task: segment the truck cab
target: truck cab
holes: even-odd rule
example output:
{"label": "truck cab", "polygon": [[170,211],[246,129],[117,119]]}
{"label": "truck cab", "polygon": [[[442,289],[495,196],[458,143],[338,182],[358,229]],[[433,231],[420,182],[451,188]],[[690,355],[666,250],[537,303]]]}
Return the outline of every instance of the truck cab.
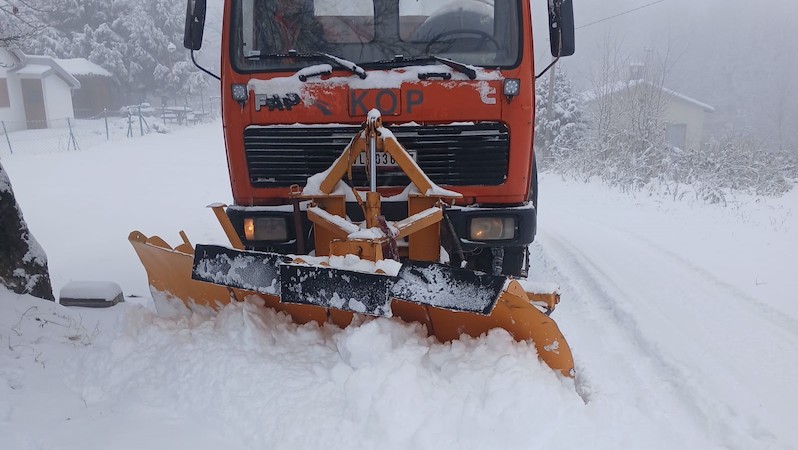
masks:
{"label": "truck cab", "polygon": [[[534,117],[534,69],[530,1],[519,0],[227,0],[224,6],[221,61],[222,110],[228,165],[234,203],[226,211],[246,248],[285,253],[307,253],[313,228],[302,211],[291,206],[291,193],[305,186],[309,177],[328,169],[356,133],[372,109],[379,111],[385,124],[435,184],[463,195],[446,213],[444,249],[452,262],[494,274],[525,275],[528,267],[527,248],[536,234],[537,177],[533,145]],[[383,199],[383,211],[389,221],[407,216],[405,199],[412,186],[388,154],[377,154],[377,184]],[[554,56],[573,54],[573,23],[569,0],[549,2]],[[204,18],[204,0],[189,0],[185,45],[193,51],[200,48]],[[355,161],[346,184],[361,191],[369,186],[365,161]],[[363,215],[355,198],[347,203],[347,215],[356,220]]]}

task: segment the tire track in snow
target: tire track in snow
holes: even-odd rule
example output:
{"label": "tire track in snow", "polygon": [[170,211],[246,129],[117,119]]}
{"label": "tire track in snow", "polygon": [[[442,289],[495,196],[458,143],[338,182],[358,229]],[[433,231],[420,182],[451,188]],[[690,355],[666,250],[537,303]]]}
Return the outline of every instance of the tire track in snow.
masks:
{"label": "tire track in snow", "polygon": [[[592,340],[594,336],[602,336],[602,341],[612,347],[604,348],[601,344],[589,345],[581,340],[573,338],[577,331],[573,326],[564,327],[566,335],[575,351],[575,357],[580,373],[587,371],[589,389],[598,391],[598,396],[605,393],[609,397],[623,396],[625,403],[645,403],[644,409],[657,407],[660,401],[650,393],[634,391],[641,387],[654,393],[671,390],[678,398],[678,406],[689,413],[699,425],[697,429],[719,427],[713,423],[713,414],[695,401],[696,393],[683,389],[681,380],[686,377],[684,370],[666,359],[660,347],[647,338],[632,314],[617,306],[614,299],[620,296],[612,293],[604,283],[609,279],[596,264],[585,258],[581,252],[566,243],[562,237],[549,233],[540,233],[547,245],[544,251],[546,259],[554,262],[556,270],[564,281],[561,287],[564,302],[578,303],[577,308],[567,313],[591,318],[592,329],[578,329],[579,334]],[[602,368],[611,367],[615,370],[604,377],[596,375],[598,369],[593,368],[594,364]],[[720,425],[723,430],[720,436],[729,436],[735,434],[734,429]],[[564,323],[566,314],[561,311],[557,321]],[[617,285],[610,280],[612,290],[620,292]],[[587,355],[580,349],[588,349],[593,355]],[[730,441],[725,443],[731,448],[735,448]],[[606,359],[611,359],[615,362],[607,364]],[[578,360],[587,356],[587,360]]]}
{"label": "tire track in snow", "polygon": [[663,256],[667,255],[677,264],[683,266],[700,275],[703,280],[713,282],[719,290],[726,290],[729,295],[728,299],[739,302],[741,306],[750,308],[749,311],[758,315],[798,338],[798,320],[764,303],[759,299],[736,286],[723,280],[710,271],[697,265],[678,253],[658,244],[652,240],[631,230],[624,229],[614,224],[592,220],[593,223],[635,239],[641,244],[649,247],[653,252]]}
{"label": "tire track in snow", "polygon": [[[677,398],[705,429],[713,430],[713,437],[732,447],[749,448],[761,439],[771,441],[772,433],[759,427],[757,418],[747,417],[757,406],[763,392],[752,394],[746,391],[760,380],[745,368],[753,354],[739,360],[729,349],[750,349],[749,338],[734,330],[736,319],[747,314],[749,308],[729,307],[727,297],[740,298],[740,291],[715,277],[705,278],[706,273],[648,244],[641,246],[639,240],[629,240],[627,233],[605,227],[586,227],[582,220],[575,229],[566,224],[554,232],[542,231],[541,236],[548,245],[544,249],[570,282],[569,288],[575,291],[582,315],[597,315],[608,320],[599,320],[595,333],[607,334],[608,329],[618,336],[613,344],[631,346],[635,355],[626,358],[642,358],[650,367],[634,366],[635,374],[622,373],[619,380],[634,376],[630,386],[645,386],[651,383],[646,378],[659,379],[669,386],[668,394]],[[775,341],[785,347],[778,353],[784,356],[794,354],[796,345],[791,323],[782,321],[779,325],[781,332],[758,337],[765,349]],[[733,309],[735,313],[724,319],[722,313]],[[753,329],[768,329],[767,325],[760,324]],[[751,304],[744,296],[738,303]],[[773,317],[761,317],[770,324]],[[757,441],[743,444],[753,436]],[[599,300],[596,304],[587,299]]]}

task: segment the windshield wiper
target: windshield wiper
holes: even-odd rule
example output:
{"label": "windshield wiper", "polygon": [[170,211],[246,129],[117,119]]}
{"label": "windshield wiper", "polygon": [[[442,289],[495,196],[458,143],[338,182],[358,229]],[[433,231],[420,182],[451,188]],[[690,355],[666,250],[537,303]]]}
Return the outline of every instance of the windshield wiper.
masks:
{"label": "windshield wiper", "polygon": [[334,55],[326,53],[320,52],[316,54],[321,57],[330,62],[336,63],[336,64],[349,70],[354,74],[358,75],[359,78],[364,79],[367,77],[366,71],[355,63],[338,57]]}
{"label": "windshield wiper", "polygon": [[388,65],[400,63],[424,63],[439,62],[461,73],[465,74],[468,78],[472,80],[476,79],[476,70],[473,66],[450,59],[434,55],[429,55],[417,57],[406,57],[403,55],[397,55],[390,59],[377,61],[368,64],[383,65]]}
{"label": "windshield wiper", "polygon": [[263,54],[258,51],[253,51],[246,55],[246,58],[252,60],[290,58],[313,59],[321,59],[348,70],[363,80],[367,77],[366,71],[355,63],[328,53],[321,52],[309,53],[301,53],[294,50],[289,50],[288,52],[280,53]]}
{"label": "windshield wiper", "polygon": [[448,66],[463,73],[471,80],[476,79],[476,71],[474,67],[463,63],[452,60],[452,59],[440,57],[435,55],[430,55],[431,58]]}

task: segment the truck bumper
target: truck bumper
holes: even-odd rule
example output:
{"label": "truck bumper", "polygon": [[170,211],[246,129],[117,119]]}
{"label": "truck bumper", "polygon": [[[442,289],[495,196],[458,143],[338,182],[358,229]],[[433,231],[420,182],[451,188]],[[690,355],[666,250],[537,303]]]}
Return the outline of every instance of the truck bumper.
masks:
{"label": "truck bumper", "polygon": [[[536,233],[536,210],[531,203],[518,206],[485,207],[475,206],[447,208],[445,212],[464,252],[470,252],[493,248],[510,248],[525,247],[534,241]],[[304,241],[304,253],[313,249],[313,242],[310,238],[311,225],[303,208],[301,212],[301,236],[298,240],[297,230],[294,224],[294,213],[290,206],[272,207],[250,207],[234,206],[227,209],[227,214],[246,247],[254,250],[284,253],[299,253],[298,241]],[[273,223],[284,224],[284,235],[276,232],[278,239],[268,240],[247,239],[245,231],[245,219],[274,219]],[[383,213],[388,220],[399,220],[407,216],[407,203],[383,202]],[[497,238],[480,239],[476,227],[484,228],[487,222],[500,223],[506,228],[511,225],[512,230],[504,229]],[[361,208],[355,203],[347,205],[347,213],[353,221],[363,221]],[[445,222],[442,226],[448,226]]]}

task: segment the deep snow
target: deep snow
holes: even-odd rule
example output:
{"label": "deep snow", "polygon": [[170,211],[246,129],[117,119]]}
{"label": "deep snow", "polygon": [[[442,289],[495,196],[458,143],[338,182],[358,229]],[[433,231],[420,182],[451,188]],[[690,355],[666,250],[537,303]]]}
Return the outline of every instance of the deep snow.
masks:
{"label": "deep snow", "polygon": [[286,318],[251,303],[231,305],[219,314],[168,319],[155,316],[144,272],[125,237],[133,228],[177,243],[180,228],[196,243],[224,243],[224,236],[205,205],[230,198],[220,125],[213,124],[71,152],[1,155],[31,230],[47,252],[56,291],[71,280],[112,280],[122,285],[128,301],[105,310],[70,308],[0,290],[0,448],[35,449],[490,448],[696,448],[798,448],[798,432],[793,425],[798,403],[798,285],[792,260],[798,252],[797,191],[775,200],[741,197],[735,206],[724,208],[653,196],[620,194],[595,183],[583,184],[543,175],[538,242],[532,246],[537,277],[560,284],[563,299],[554,316],[572,346],[579,373],[576,383],[559,378],[537,361],[533,345],[513,342],[503,330],[484,337],[440,344],[428,339],[420,326],[370,318],[346,329],[292,325]]}

